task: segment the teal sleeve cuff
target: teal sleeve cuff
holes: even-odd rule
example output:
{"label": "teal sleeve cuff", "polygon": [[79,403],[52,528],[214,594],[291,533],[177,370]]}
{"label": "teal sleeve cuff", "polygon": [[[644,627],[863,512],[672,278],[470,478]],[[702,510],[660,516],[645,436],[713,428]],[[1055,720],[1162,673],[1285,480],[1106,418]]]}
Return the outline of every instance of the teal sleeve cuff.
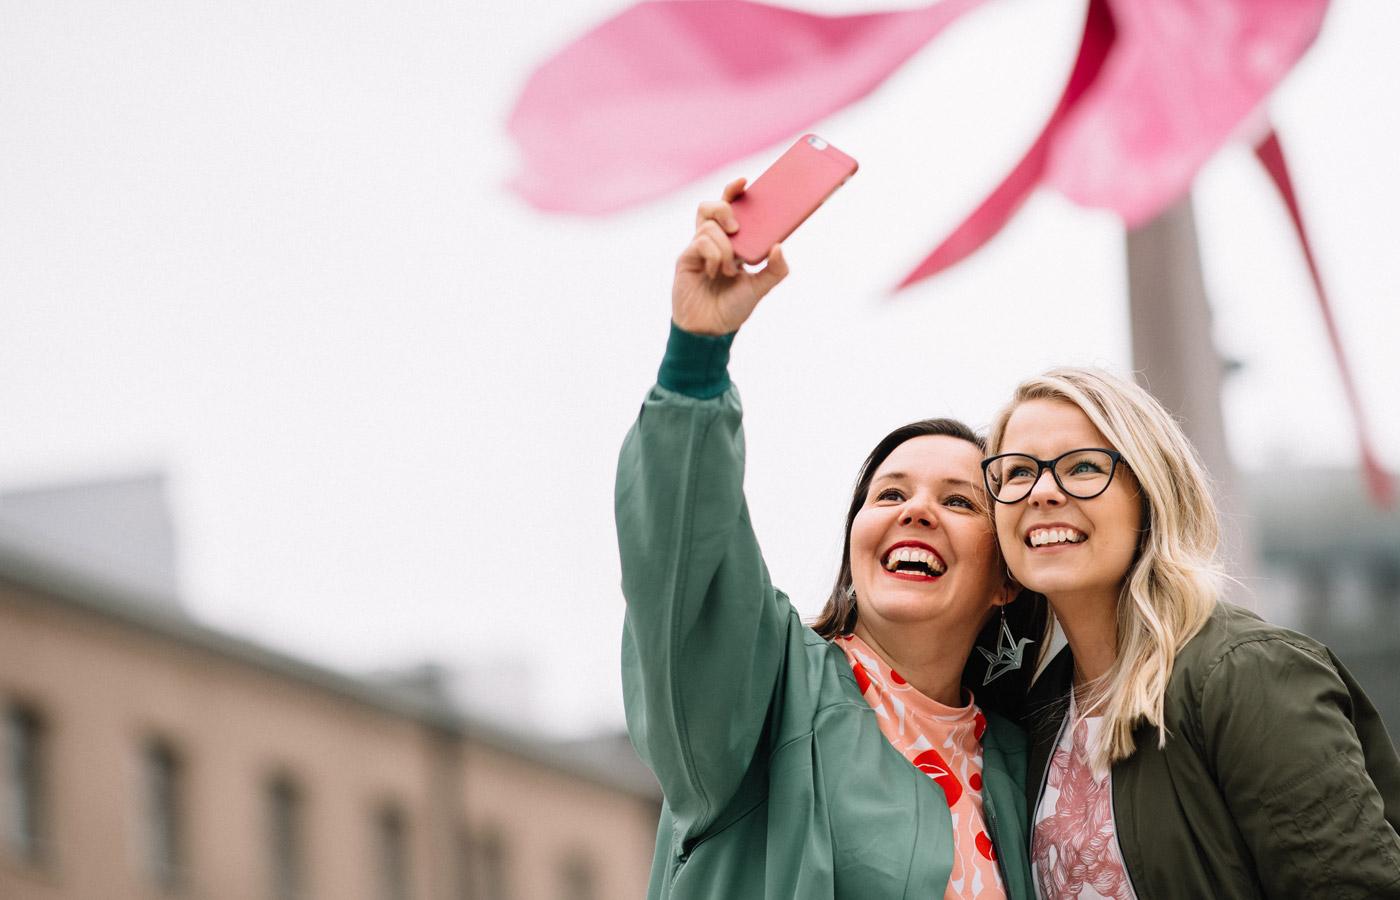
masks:
{"label": "teal sleeve cuff", "polygon": [[658,375],[658,384],[663,388],[698,399],[709,399],[723,394],[731,385],[727,370],[730,349],[735,333],[716,336],[695,334],[681,329],[672,321],[666,350]]}

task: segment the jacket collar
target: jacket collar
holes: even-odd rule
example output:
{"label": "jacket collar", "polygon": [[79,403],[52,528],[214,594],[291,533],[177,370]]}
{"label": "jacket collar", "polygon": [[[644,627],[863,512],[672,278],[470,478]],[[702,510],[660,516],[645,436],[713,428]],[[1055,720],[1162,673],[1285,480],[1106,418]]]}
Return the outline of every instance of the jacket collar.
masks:
{"label": "jacket collar", "polygon": [[1054,747],[1068,710],[1067,698],[1072,685],[1073,671],[1073,659],[1069,648],[1065,647],[1048,664],[1028,692],[1021,723],[1026,730],[1029,743],[1027,787],[1028,821],[1034,822],[1035,810]]}

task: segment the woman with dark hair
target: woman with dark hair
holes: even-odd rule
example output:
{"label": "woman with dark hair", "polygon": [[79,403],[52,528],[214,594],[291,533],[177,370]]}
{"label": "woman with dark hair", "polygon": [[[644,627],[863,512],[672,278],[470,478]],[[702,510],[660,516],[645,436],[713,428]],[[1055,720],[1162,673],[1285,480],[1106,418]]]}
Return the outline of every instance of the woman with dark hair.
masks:
{"label": "woman with dark hair", "polygon": [[738,227],[728,202],[744,190],[740,180],[728,185],[722,201],[700,205],[695,236],[677,262],[672,295],[673,328],[657,381],[624,445],[617,474],[616,512],[627,612],[622,656],[629,732],[665,792],[649,894],[652,898],[1017,898],[1033,896],[1026,853],[1025,743],[1015,726],[979,709],[963,681],[970,656],[981,662],[975,688],[1019,663],[1020,645],[972,653],[983,630],[1015,595],[1000,560],[979,468],[983,444],[965,425],[941,418],[912,423],[883,439],[863,464],[847,517],[842,565],[831,597],[813,629],[806,626],[770,579],[750,524],[743,492],[744,447],[739,399],[726,374],[729,345],[760,299],[788,273],[780,248],[773,247],[763,271],[746,272],[734,263],[729,237]]}

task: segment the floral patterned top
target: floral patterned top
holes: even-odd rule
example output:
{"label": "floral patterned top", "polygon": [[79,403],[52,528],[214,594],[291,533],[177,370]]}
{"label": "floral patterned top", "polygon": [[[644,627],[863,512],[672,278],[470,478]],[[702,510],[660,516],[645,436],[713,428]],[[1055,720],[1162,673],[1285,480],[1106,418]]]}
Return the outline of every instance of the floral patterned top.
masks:
{"label": "floral patterned top", "polygon": [[996,861],[996,852],[986,830],[982,804],[982,739],[987,720],[969,696],[967,705],[956,709],[937,702],[914,689],[856,635],[845,635],[835,641],[848,658],[863,697],[875,711],[883,736],[917,768],[929,775],[944,790],[951,813],[955,840],[953,869],[944,896],[945,900],[1005,900],[1006,894]]}
{"label": "floral patterned top", "polygon": [[1087,758],[1087,747],[1104,723],[1102,715],[1078,719],[1072,693],[1070,707],[1064,727],[1048,768],[1044,790],[1036,810],[1031,857],[1038,898],[1045,900],[1076,897],[1080,900],[1137,900],[1122,858],[1113,817],[1111,772],[1095,774]]}

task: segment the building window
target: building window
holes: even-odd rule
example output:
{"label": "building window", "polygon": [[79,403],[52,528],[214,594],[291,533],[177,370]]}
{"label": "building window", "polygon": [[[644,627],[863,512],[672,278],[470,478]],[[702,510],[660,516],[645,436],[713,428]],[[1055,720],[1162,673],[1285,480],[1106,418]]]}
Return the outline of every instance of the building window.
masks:
{"label": "building window", "polygon": [[510,900],[507,866],[508,861],[505,843],[499,831],[493,827],[476,831],[465,831],[460,841],[459,868],[462,900]]}
{"label": "building window", "polygon": [[303,817],[304,802],[302,792],[289,776],[279,775],[270,781],[267,789],[269,856],[271,863],[271,897],[275,900],[297,900],[304,896],[304,870]]}
{"label": "building window", "polygon": [[597,894],[596,874],[594,867],[587,856],[580,852],[576,852],[565,859],[560,871],[561,900],[596,900]]}
{"label": "building window", "polygon": [[380,897],[384,900],[409,900],[409,860],[407,827],[404,815],[398,807],[390,805],[380,809],[375,820],[379,850],[380,884]]}
{"label": "building window", "polygon": [[184,766],[171,745],[157,738],[146,745],[143,761],[144,777],[147,864],[152,880],[165,891],[177,890],[182,884],[184,859],[183,814]]}
{"label": "building window", "polygon": [[25,706],[18,705],[10,707],[5,716],[5,779],[6,783],[5,838],[16,856],[31,863],[39,863],[43,858],[46,847],[45,771],[44,767],[45,731],[42,720],[35,711]]}

